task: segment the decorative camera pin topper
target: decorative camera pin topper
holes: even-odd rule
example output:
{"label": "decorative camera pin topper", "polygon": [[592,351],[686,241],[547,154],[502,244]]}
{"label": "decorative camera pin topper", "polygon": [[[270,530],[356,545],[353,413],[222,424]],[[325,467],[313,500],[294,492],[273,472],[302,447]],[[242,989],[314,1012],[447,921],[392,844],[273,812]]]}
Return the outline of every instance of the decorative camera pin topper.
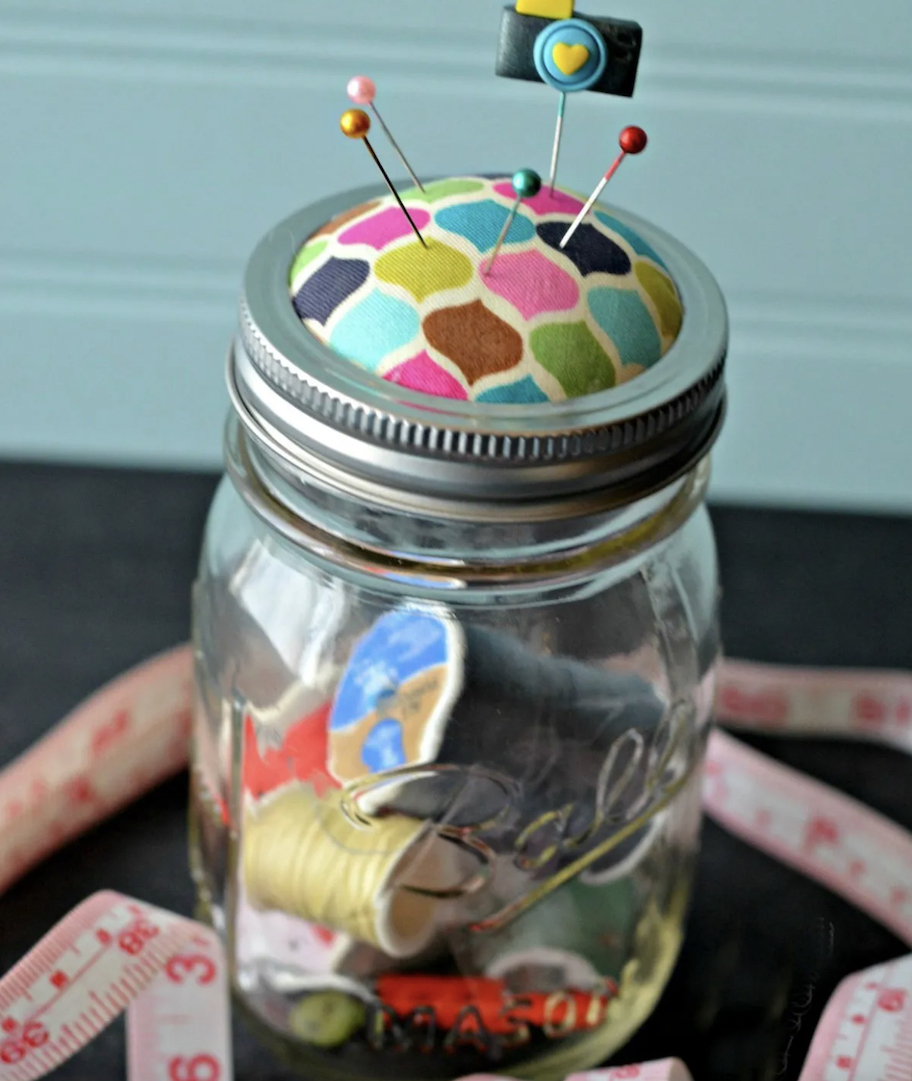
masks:
{"label": "decorative camera pin topper", "polygon": [[555,189],[568,94],[589,90],[600,93],[633,97],[643,37],[642,28],[636,23],[624,20],[595,18],[574,13],[574,0],[516,0],[515,7],[506,8],[502,22],[496,72],[500,77],[543,82],[560,94],[549,184],[552,197]]}

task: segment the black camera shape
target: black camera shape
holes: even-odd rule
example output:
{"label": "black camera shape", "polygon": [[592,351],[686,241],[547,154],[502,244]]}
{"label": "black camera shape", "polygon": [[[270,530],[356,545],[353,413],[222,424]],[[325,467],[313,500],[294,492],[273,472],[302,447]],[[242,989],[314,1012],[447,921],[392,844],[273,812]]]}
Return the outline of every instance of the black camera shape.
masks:
{"label": "black camera shape", "polygon": [[[625,97],[633,97],[643,40],[643,30],[639,24],[626,20],[595,17],[573,13],[573,0],[517,0],[516,5],[507,7],[502,18],[496,72],[501,77],[545,83],[560,92],[573,93],[585,90]],[[524,13],[521,9],[554,12],[571,12],[570,18]]]}

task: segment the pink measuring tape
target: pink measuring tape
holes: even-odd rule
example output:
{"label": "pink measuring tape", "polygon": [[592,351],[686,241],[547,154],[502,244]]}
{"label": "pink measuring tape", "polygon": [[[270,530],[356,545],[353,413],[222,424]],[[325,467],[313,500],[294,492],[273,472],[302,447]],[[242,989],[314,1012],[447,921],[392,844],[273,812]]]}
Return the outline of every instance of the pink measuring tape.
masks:
{"label": "pink measuring tape", "polygon": [[[129,1081],[232,1081],[227,970],[220,939],[205,926],[115,893],[99,893],[71,912],[0,982],[0,1081],[30,1081],[44,1076],[84,1046],[126,1009]],[[186,647],[144,664],[99,692],[32,749],[0,773],[0,892],[52,851],[185,766],[190,713],[191,657]],[[862,804],[765,757],[718,730],[711,738],[704,793],[705,811],[735,835],[819,881],[871,915],[912,946],[912,835]],[[897,673],[794,671],[730,661],[721,670],[717,714],[728,727],[869,739],[912,753],[912,677]],[[841,984],[825,1010],[800,1081],[910,1081],[912,1077],[912,955],[850,977]],[[692,1081],[684,1063],[671,1060],[580,1073],[568,1081]]]}

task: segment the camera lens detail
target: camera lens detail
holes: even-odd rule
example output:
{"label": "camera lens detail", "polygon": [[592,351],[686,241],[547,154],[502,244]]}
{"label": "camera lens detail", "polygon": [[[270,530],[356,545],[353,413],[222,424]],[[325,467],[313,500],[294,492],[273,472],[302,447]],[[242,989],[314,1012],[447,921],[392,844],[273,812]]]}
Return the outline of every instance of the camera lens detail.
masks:
{"label": "camera lens detail", "polygon": [[554,23],[541,32],[536,41],[534,52],[535,67],[541,79],[551,87],[565,93],[579,92],[591,89],[603,78],[608,62],[608,50],[603,38],[596,28],[582,19],[575,18]]}

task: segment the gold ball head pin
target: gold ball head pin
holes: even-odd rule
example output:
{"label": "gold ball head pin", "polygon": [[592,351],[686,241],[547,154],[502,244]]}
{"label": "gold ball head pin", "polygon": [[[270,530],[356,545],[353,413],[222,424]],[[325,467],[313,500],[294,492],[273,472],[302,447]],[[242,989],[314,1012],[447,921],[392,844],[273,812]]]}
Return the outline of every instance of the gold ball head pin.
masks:
{"label": "gold ball head pin", "polygon": [[394,197],[422,246],[427,250],[427,244],[418,227],[405,205],[394,184],[382,164],[368,137],[371,129],[371,120],[368,114],[360,109],[351,109],[343,113],[340,122],[340,127],[344,135],[350,139],[362,141],[378,168],[387,186]]}
{"label": "gold ball head pin", "polygon": [[360,109],[352,109],[347,111],[342,115],[340,123],[341,130],[349,139],[364,139],[371,131],[371,120],[368,114]]}

